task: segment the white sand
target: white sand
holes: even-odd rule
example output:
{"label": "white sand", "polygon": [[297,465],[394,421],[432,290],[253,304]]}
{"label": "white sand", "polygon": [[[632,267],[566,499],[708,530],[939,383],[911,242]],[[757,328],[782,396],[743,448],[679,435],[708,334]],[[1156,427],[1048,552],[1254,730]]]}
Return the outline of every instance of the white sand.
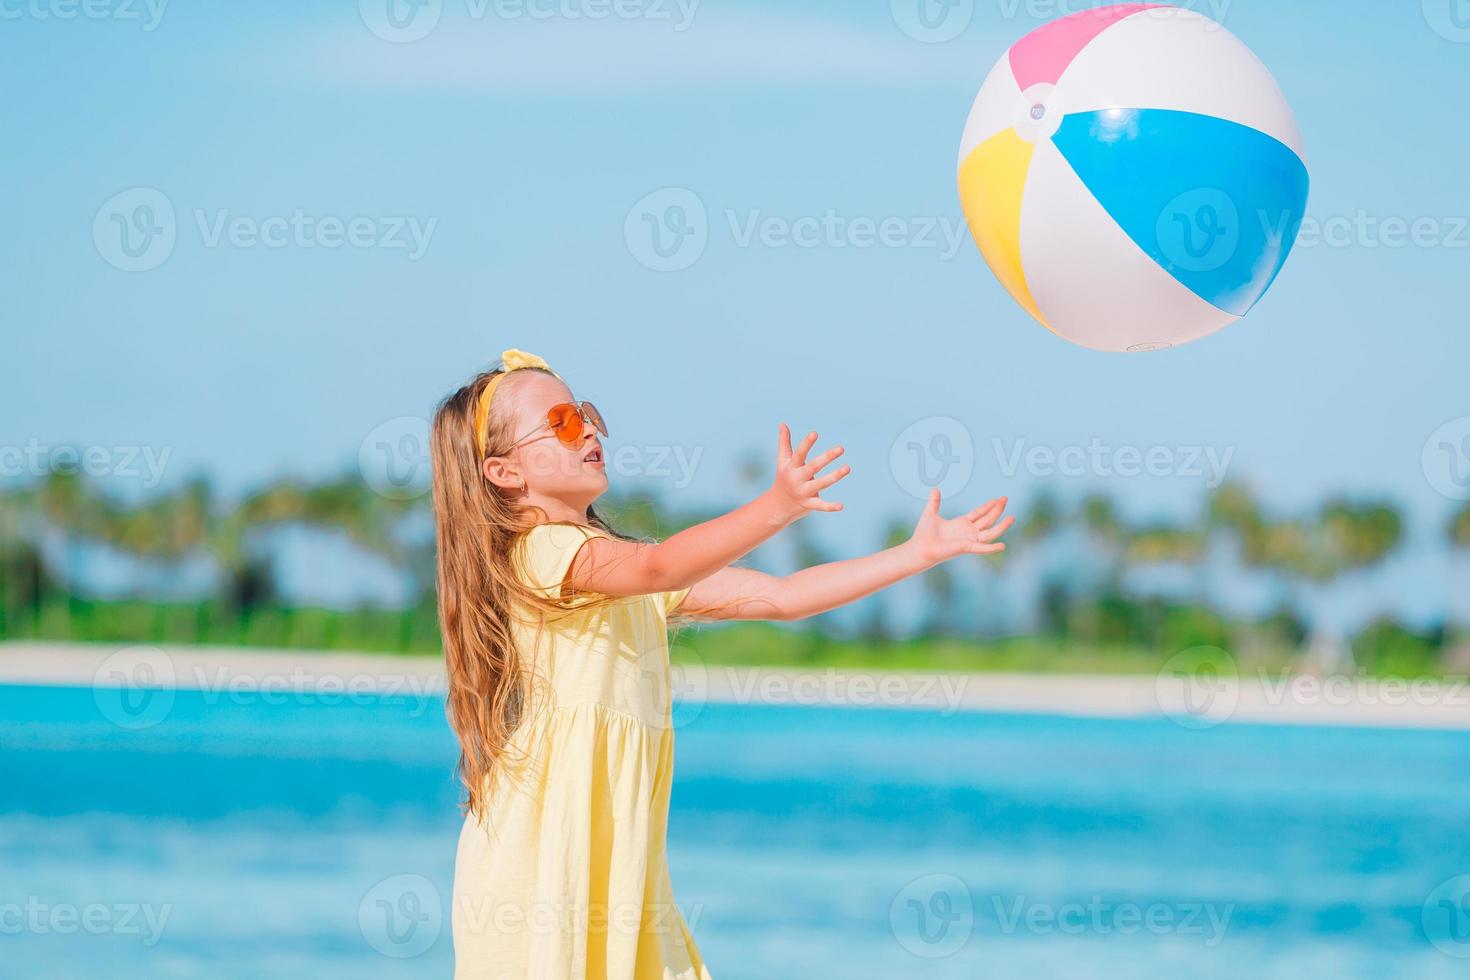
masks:
{"label": "white sand", "polygon": [[[673,672],[675,696],[679,700],[781,705],[823,705],[1054,714],[1117,718],[1168,717],[1191,729],[1235,722],[1470,729],[1470,685],[1463,681],[1377,681],[1367,678],[1298,678],[1288,681],[1253,674],[1223,682],[1137,675],[1022,674],[1009,673],[937,674],[827,669],[758,668],[680,664]],[[28,643],[0,644],[0,684],[171,687],[211,690],[337,692],[436,695],[445,691],[444,667],[440,658],[289,650]]]}

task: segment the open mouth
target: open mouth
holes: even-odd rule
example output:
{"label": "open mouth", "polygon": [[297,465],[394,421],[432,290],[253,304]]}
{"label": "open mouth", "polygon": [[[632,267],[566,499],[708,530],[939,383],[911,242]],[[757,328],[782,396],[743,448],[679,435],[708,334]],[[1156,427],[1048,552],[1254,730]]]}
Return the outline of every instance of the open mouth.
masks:
{"label": "open mouth", "polygon": [[603,458],[602,453],[599,447],[588,452],[584,457],[583,461],[586,462],[601,463]]}

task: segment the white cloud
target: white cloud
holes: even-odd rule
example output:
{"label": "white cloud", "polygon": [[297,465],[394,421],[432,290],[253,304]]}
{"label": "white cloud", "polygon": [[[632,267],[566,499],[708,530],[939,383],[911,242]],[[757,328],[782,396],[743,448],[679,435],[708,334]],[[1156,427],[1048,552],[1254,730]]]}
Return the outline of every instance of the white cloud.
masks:
{"label": "white cloud", "polygon": [[[374,5],[411,0],[361,0],[365,16],[352,30],[301,43],[285,57],[289,69],[317,80],[359,86],[502,94],[620,94],[681,88],[816,83],[873,84],[888,87],[982,80],[991,60],[965,42],[932,45],[917,42],[889,23],[889,31],[865,30],[834,21],[749,11],[735,13],[702,9],[695,0],[419,0],[422,21],[400,19],[394,28],[373,13]],[[589,9],[618,9],[618,3],[643,4],[645,17],[586,16]],[[397,44],[382,37],[410,37],[423,33],[419,39]],[[279,55],[271,60],[277,72],[283,63]]]}

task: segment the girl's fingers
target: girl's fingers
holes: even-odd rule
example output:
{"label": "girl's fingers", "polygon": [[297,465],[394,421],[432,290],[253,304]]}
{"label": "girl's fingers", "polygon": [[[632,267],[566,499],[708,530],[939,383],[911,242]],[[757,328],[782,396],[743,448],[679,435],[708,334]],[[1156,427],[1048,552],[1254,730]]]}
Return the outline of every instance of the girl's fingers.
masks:
{"label": "girl's fingers", "polygon": [[925,508],[925,514],[938,515],[941,503],[941,492],[937,486],[931,488]]}
{"label": "girl's fingers", "polygon": [[994,543],[992,544],[979,544],[971,548],[972,553],[981,555],[998,553],[1006,550],[1006,543]]}
{"label": "girl's fingers", "polygon": [[982,514],[999,502],[997,499],[991,499],[964,515],[965,518],[971,521],[978,520]]}
{"label": "girl's fingers", "polygon": [[778,432],[778,461],[783,464],[790,460],[792,454],[792,450],[790,430],[785,422],[780,424]]}
{"label": "girl's fingers", "polygon": [[851,472],[851,466],[844,465],[830,473],[812,480],[809,485],[814,493],[818,493],[837,483]]}
{"label": "girl's fingers", "polygon": [[813,431],[806,436],[796,448],[791,461],[798,466],[805,466],[807,454],[815,443],[818,437],[817,433]]}
{"label": "girl's fingers", "polygon": [[1005,498],[1000,498],[971,518],[972,523],[981,528],[991,526],[1004,512],[1006,504]]}
{"label": "girl's fingers", "polygon": [[807,468],[813,473],[816,473],[839,457],[844,454],[845,448],[839,445],[824,452],[807,464]]}
{"label": "girl's fingers", "polygon": [[1014,517],[1006,517],[1004,520],[990,528],[982,531],[979,535],[979,541],[987,543],[992,542],[1000,537],[1014,524]]}

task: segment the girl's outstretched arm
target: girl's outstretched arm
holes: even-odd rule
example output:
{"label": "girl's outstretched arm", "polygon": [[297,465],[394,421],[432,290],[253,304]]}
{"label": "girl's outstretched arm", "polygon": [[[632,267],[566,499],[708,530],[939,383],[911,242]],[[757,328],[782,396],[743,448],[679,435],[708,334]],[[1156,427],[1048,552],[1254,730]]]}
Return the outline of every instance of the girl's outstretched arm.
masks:
{"label": "girl's outstretched arm", "polygon": [[711,620],[795,620],[826,612],[857,600],[960,555],[998,553],[1006,546],[998,540],[1013,523],[1013,517],[1002,517],[1008,500],[1001,496],[957,518],[945,519],[939,515],[940,493],[934,489],[912,537],[902,544],[867,556],[819,565],[782,577],[736,567],[722,569],[695,586],[680,608],[680,613]]}
{"label": "girl's outstretched arm", "polygon": [[777,472],[771,488],[752,501],[724,515],[682,531],[659,543],[630,542],[609,538],[594,538],[582,545],[565,580],[575,590],[614,596],[640,595],[688,588],[729,565],[810,511],[840,511],[843,505],[821,499],[820,493],[848,475],[851,468],[845,465],[823,475],[821,471],[845,452],[840,445],[807,460],[818,434],[813,431],[793,449],[789,428],[783,422],[779,429]]}

